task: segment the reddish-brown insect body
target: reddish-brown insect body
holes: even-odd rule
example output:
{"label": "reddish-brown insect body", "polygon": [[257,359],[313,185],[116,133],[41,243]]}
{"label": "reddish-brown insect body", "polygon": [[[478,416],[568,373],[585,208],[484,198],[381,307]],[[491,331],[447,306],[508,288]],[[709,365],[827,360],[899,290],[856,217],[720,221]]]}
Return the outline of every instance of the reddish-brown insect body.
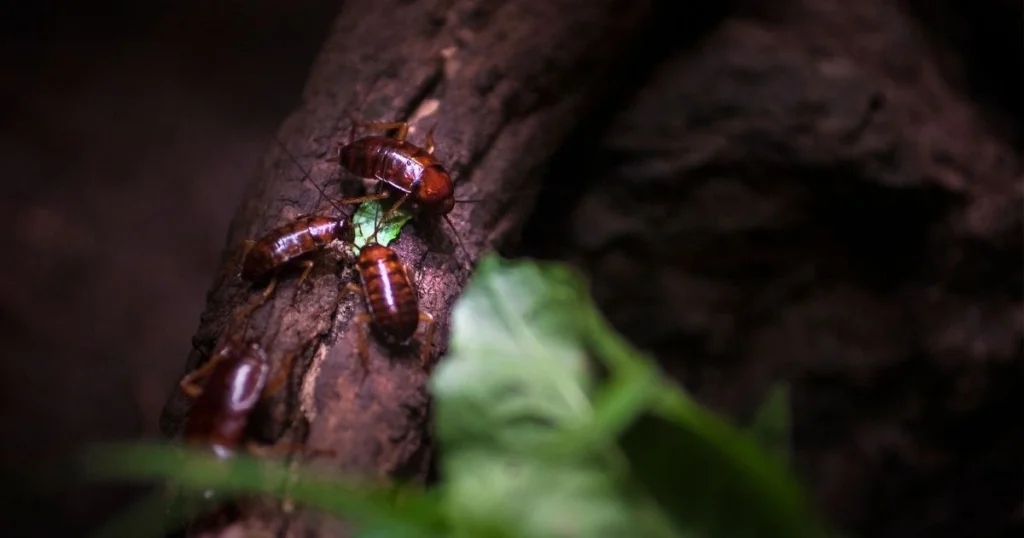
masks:
{"label": "reddish-brown insect body", "polygon": [[369,136],[352,141],[340,147],[338,154],[338,162],[351,173],[360,177],[376,179],[383,182],[392,189],[401,192],[403,198],[407,197],[425,213],[435,216],[447,215],[453,210],[455,203],[453,182],[448,171],[433,155],[434,144],[431,132],[427,134],[427,148],[422,148],[407,141],[408,124],[398,122],[392,123],[369,124],[368,127],[379,129],[398,128],[397,137],[381,136]]}
{"label": "reddish-brown insect body", "polygon": [[349,290],[361,294],[365,301],[367,312],[358,314],[356,321],[361,327],[359,333],[359,353],[365,370],[368,360],[367,342],[365,331],[367,327],[374,327],[377,333],[390,343],[405,344],[415,335],[421,321],[425,323],[421,360],[425,365],[429,358],[434,326],[432,315],[420,309],[415,279],[411,268],[404,264],[393,249],[376,243],[369,243],[361,249],[356,265],[362,287],[349,284]]}
{"label": "reddish-brown insect body", "polygon": [[247,281],[254,282],[272,273],[273,277],[257,301],[246,307],[240,316],[245,316],[263,304],[275,289],[277,282],[276,271],[294,262],[305,267],[296,285],[300,287],[309,275],[314,265],[312,260],[298,260],[325,248],[333,241],[352,241],[353,231],[349,222],[343,217],[336,218],[323,216],[312,215],[299,218],[268,233],[259,240],[247,240],[242,256],[240,276]]}
{"label": "reddish-brown insect body", "polygon": [[252,282],[262,277],[292,261],[323,249],[333,241],[352,241],[352,230],[346,219],[314,215],[300,218],[292,222],[273,230],[258,240],[250,242],[242,263],[241,277]]}
{"label": "reddish-brown insect body", "polygon": [[[278,372],[271,377],[271,363],[263,347],[254,340],[240,338],[236,332],[230,337],[224,338],[214,354],[206,364],[186,375],[180,382],[180,388],[193,402],[185,421],[183,435],[186,443],[211,450],[216,457],[227,460],[243,449],[255,455],[269,455],[297,449],[310,453],[334,454],[333,450],[310,450],[301,445],[288,444],[267,447],[253,441],[247,434],[250,418],[260,401],[280,388],[288,378],[295,352],[287,353],[278,366]],[[200,519],[199,527],[217,526],[227,507],[221,506]],[[202,496],[206,501],[218,503],[219,492],[205,489]]]}
{"label": "reddish-brown insect body", "polygon": [[376,328],[384,335],[397,342],[407,341],[415,334],[419,321],[419,301],[413,280],[409,278],[405,267],[394,250],[388,247],[377,244],[370,244],[361,249],[357,263],[357,267],[368,311]]}
{"label": "reddish-brown insect body", "polygon": [[[219,457],[226,458],[231,456],[243,440],[249,417],[267,387],[271,368],[267,355],[257,342],[229,338],[218,350],[208,363],[182,380],[182,389],[194,399],[184,427],[184,437],[187,442],[210,447]],[[201,386],[195,384],[198,377],[205,378]]]}

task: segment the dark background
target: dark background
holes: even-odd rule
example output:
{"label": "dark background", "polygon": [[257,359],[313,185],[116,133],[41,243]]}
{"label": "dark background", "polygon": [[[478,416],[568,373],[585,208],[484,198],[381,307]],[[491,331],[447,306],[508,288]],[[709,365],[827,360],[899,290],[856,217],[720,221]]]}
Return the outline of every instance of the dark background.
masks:
{"label": "dark background", "polygon": [[[6,233],[0,235],[5,259],[0,279],[0,337],[4,342],[2,422],[9,433],[0,450],[0,461],[5,477],[2,535],[83,535],[83,526],[103,519],[116,498],[85,489],[57,490],[53,480],[62,472],[65,455],[83,442],[158,435],[158,417],[165,400],[182,371],[232,215],[281,121],[299,102],[301,88],[339,4],[328,1],[268,2],[100,2],[27,2],[16,15],[4,18],[3,73],[6,111],[0,142],[4,194],[0,213]],[[48,477],[43,483],[30,474],[40,471]]]}
{"label": "dark background", "polygon": [[[1022,435],[1008,428],[1021,422],[1020,162],[1022,111],[1020,9],[1011,2],[868,2],[862,13],[845,13],[832,2],[771,3],[737,2],[738,24],[724,8],[679,31],[691,32],[686,45],[656,58],[667,66],[634,83],[649,89],[606,106],[620,115],[573,138],[552,166],[552,178],[581,177],[590,183],[544,197],[516,252],[568,259],[594,275],[595,294],[614,323],[713,406],[744,417],[775,378],[796,381],[797,456],[820,505],[837,521],[867,536],[995,535],[1020,525]],[[3,411],[4,535],[76,534],[107,515],[117,499],[53,486],[64,456],[85,441],[156,435],[159,410],[181,371],[233,212],[281,120],[296,106],[307,72],[336,10],[335,2],[34,3],[4,20],[5,114],[0,141],[4,177],[0,333],[3,343]],[[823,117],[841,126],[854,121],[860,105],[876,111],[864,134],[827,147],[792,118]],[[646,151],[667,132],[708,133],[658,152]],[[722,128],[722,116],[745,117],[758,103],[774,107],[757,122]],[[958,174],[984,191],[951,189],[942,174]],[[936,65],[925,82],[900,78],[928,61]],[[855,74],[822,83],[813,73],[830,69]],[[603,151],[586,169],[576,168],[595,146]],[[719,156],[701,164],[684,156],[702,152]],[[803,62],[806,49],[822,54],[813,68]],[[656,124],[659,119],[686,116],[691,124]],[[756,50],[789,51],[765,60]],[[836,42],[851,44],[835,63]],[[811,104],[791,96],[815,92]]]}

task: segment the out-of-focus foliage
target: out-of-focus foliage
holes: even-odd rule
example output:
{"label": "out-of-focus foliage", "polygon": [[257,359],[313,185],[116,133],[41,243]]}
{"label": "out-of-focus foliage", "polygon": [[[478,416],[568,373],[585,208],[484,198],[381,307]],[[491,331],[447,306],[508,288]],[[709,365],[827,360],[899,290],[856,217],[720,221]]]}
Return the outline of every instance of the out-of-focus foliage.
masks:
{"label": "out-of-focus foliage", "polygon": [[447,357],[434,374],[431,387],[437,403],[437,433],[444,452],[441,489],[452,526],[451,536],[584,537],[678,537],[647,495],[635,487],[613,435],[594,435],[595,420],[601,418],[592,398],[597,387],[585,344],[589,327],[586,290],[574,275],[560,266],[502,262],[492,256],[481,261],[474,281],[467,287],[452,315],[452,339]]}
{"label": "out-of-focus foliage", "polygon": [[772,389],[755,416],[750,428],[753,434],[765,449],[783,461],[789,462],[791,455],[791,427],[789,410],[790,406],[788,384],[780,383]]}
{"label": "out-of-focus foliage", "polygon": [[386,489],[352,482],[323,470],[301,469],[293,474],[273,462],[242,458],[224,463],[200,452],[182,456],[176,448],[153,446],[122,447],[93,453],[88,467],[94,478],[165,481],[192,493],[213,487],[223,494],[285,494],[297,503],[348,519],[367,536],[404,536],[476,538],[727,537],[817,537],[825,535],[784,459],[789,439],[785,389],[772,395],[748,432],[707,411],[661,375],[654,363],[615,334],[593,305],[582,277],[558,264],[503,260],[493,255],[480,261],[476,274],[453,309],[450,349],[430,381],[437,414],[437,441],[441,446],[441,483],[426,491]]}

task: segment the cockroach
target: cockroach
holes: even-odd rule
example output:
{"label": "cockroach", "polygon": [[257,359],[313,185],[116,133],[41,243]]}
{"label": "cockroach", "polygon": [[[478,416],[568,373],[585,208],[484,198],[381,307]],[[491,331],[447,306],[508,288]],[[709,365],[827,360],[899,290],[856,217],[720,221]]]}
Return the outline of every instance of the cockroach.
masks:
{"label": "cockroach", "polygon": [[360,249],[356,264],[360,285],[349,283],[345,291],[360,294],[364,300],[366,311],[357,315],[360,359],[366,371],[368,360],[367,328],[375,329],[386,343],[404,345],[414,337],[421,321],[425,323],[421,360],[425,366],[429,358],[434,326],[433,315],[419,308],[419,297],[413,270],[401,260],[395,250],[375,242],[376,230],[368,243]]}
{"label": "cockroach", "polygon": [[[231,459],[240,448],[254,455],[268,456],[297,449],[306,453],[333,454],[333,450],[315,450],[289,443],[282,445],[264,446],[247,437],[247,431],[250,417],[260,401],[279,390],[287,380],[296,352],[287,353],[273,377],[272,368],[266,352],[257,341],[234,334],[227,333],[209,361],[183,378],[179,384],[181,391],[193,401],[185,421],[183,435],[185,443],[211,450],[221,460]],[[196,521],[201,525],[211,524],[228,508],[223,506]],[[207,502],[216,502],[217,491],[207,490],[202,495]]]}
{"label": "cockroach", "polygon": [[[225,338],[210,360],[201,367],[187,374],[180,382],[180,388],[193,402],[184,424],[184,438],[187,443],[209,447],[219,458],[229,458],[243,443],[249,417],[260,400],[279,390],[287,377],[294,354],[288,354],[279,371],[271,378],[271,364],[264,349],[254,340],[231,336]],[[259,450],[255,445],[247,444],[247,448]]]}
{"label": "cockroach", "polygon": [[461,250],[466,253],[455,227],[448,215],[453,210],[456,203],[471,202],[475,200],[456,200],[454,183],[449,172],[434,155],[433,126],[426,134],[425,148],[415,145],[407,141],[409,126],[408,122],[378,122],[363,124],[366,129],[387,131],[397,129],[395,136],[374,135],[354,139],[355,123],[353,124],[349,142],[337,142],[337,156],[329,160],[338,163],[355,176],[378,180],[389,190],[398,193],[398,200],[385,212],[384,220],[408,200],[419,211],[431,218],[443,218],[455,234],[455,238]]}
{"label": "cockroach", "polygon": [[[334,241],[351,243],[354,238],[354,232],[347,216],[331,217],[318,215],[319,209],[315,213],[300,217],[267,233],[258,240],[244,240],[241,258],[239,276],[246,281],[254,282],[274,273],[258,301],[248,309],[250,311],[264,303],[276,287],[278,270],[293,263],[304,267],[296,286],[302,286],[315,264],[308,258],[312,254],[323,250]],[[379,196],[365,196],[330,201],[331,205],[340,210],[340,205],[358,203],[382,198]],[[292,162],[301,169],[307,179],[308,174],[278,138],[274,140],[282,147]],[[327,196],[320,187],[309,179],[322,196]]]}
{"label": "cockroach", "polygon": [[268,274],[275,273],[256,305],[262,304],[272,293],[277,283],[277,271],[288,264],[293,263],[304,267],[296,286],[301,286],[308,276],[314,266],[314,261],[307,259],[309,255],[322,250],[335,241],[352,243],[354,236],[354,232],[347,217],[331,217],[308,214],[269,232],[258,240],[245,240],[239,275],[242,279],[252,282],[265,278]]}
{"label": "cockroach", "polygon": [[[265,349],[255,339],[242,337],[239,333],[226,333],[213,355],[205,364],[185,375],[179,383],[180,390],[192,401],[184,426],[184,438],[187,443],[208,447],[220,458],[230,458],[240,447],[257,454],[269,454],[279,449],[295,449],[294,444],[268,448],[246,439],[246,430],[250,416],[259,402],[279,391],[287,380],[298,351],[292,351],[285,354],[275,374]],[[315,453],[331,453],[331,450],[305,450]]]}
{"label": "cockroach", "polygon": [[345,169],[356,176],[379,180],[400,194],[400,198],[389,211],[393,211],[409,199],[422,211],[432,216],[447,216],[455,207],[454,184],[448,171],[433,154],[435,147],[433,136],[433,127],[426,133],[426,147],[422,148],[407,141],[409,126],[407,122],[377,122],[363,125],[366,129],[387,131],[397,129],[395,137],[376,135],[351,140],[346,143],[338,143],[337,160]]}

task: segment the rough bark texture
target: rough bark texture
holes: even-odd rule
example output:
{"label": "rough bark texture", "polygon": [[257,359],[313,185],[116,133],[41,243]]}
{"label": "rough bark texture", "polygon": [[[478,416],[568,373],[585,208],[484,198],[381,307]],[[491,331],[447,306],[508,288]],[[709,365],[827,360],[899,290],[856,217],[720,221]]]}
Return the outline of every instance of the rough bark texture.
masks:
{"label": "rough bark texture", "polygon": [[[543,0],[456,2],[388,2],[364,0],[346,3],[312,71],[301,108],[285,121],[279,136],[321,185],[340,176],[336,165],[325,163],[334,142],[347,135],[351,119],[387,121],[408,118],[425,102],[435,98],[440,106],[433,115],[413,124],[412,142],[420,141],[424,126],[437,121],[437,153],[456,178],[458,197],[487,201],[459,206],[451,216],[467,249],[475,256],[519,229],[529,212],[527,193],[547,160],[599,92],[595,81],[606,73],[621,45],[639,26],[647,11],[647,3],[616,0],[559,1]],[[413,351],[393,350],[371,343],[369,372],[365,379],[358,360],[353,315],[364,307],[356,296],[338,297],[346,281],[354,281],[352,270],[324,262],[311,274],[309,288],[296,292],[293,279],[283,279],[272,299],[252,316],[249,329],[261,338],[276,364],[287,351],[305,350],[293,367],[293,383],[254,422],[263,440],[305,441],[312,448],[330,448],[337,456],[320,458],[334,468],[374,479],[425,479],[430,459],[429,404],[425,388],[428,375]],[[280,148],[272,147],[230,228],[224,259],[193,343],[208,351],[232,314],[257,293],[237,280],[235,261],[241,243],[315,207],[317,193]],[[394,247],[417,274],[422,307],[438,320],[434,358],[446,348],[448,311],[467,277],[452,247],[439,252],[435,241],[423,241],[423,229],[408,228]],[[172,394],[161,422],[166,435],[176,435],[188,407],[183,395]],[[282,519],[274,509],[251,508],[243,524],[250,529],[281,530]],[[187,369],[201,365],[204,355],[197,350],[188,357]],[[342,531],[321,527],[322,537]],[[322,524],[307,520],[297,526],[317,527]]]}
{"label": "rough bark texture", "polygon": [[[618,328],[653,354],[704,401],[737,417],[747,417],[776,379],[795,383],[796,459],[817,503],[835,522],[860,536],[992,536],[1022,527],[1020,454],[1024,452],[1020,398],[1022,386],[1022,189],[1019,4],[958,5],[818,0],[746,4],[721,20],[697,46],[676,49],[611,122],[584,133],[553,169],[553,181],[569,172],[596,180],[578,184],[582,198],[543,199],[523,245],[558,237],[551,249],[534,252],[573,260],[590,274],[599,302]],[[552,218],[574,202],[561,234],[552,232]]]}

